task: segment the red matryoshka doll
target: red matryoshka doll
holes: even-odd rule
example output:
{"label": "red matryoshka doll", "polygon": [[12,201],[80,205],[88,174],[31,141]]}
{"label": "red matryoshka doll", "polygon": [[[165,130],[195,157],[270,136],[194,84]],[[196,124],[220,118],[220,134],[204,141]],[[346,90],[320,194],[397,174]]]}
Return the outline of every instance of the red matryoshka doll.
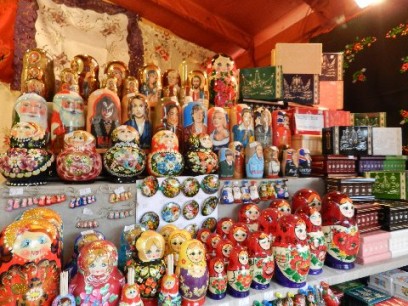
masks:
{"label": "red matryoshka doll", "polygon": [[118,305],[122,287],[125,283],[125,278],[117,267],[118,255],[116,247],[112,242],[105,240],[98,240],[90,243],[83,247],[79,253],[78,262],[79,272],[73,278],[70,283],[69,289],[71,294],[73,294],[78,304],[82,305],[86,304],[107,305]]}
{"label": "red matryoshka doll", "polygon": [[60,250],[59,248],[60,240],[57,229],[53,224],[45,220],[35,219],[26,219],[13,222],[2,231],[0,241],[0,247],[2,250],[2,256],[0,264],[0,304],[5,305],[51,305],[53,299],[57,297],[59,290],[59,280],[61,268]]}
{"label": "red matryoshka doll", "polygon": [[139,72],[140,76],[139,78],[141,83],[140,84],[140,93],[147,97],[147,101],[151,110],[154,110],[155,106],[162,96],[161,72],[160,68],[154,64],[151,63],[144,66]]}
{"label": "red matryoshka doll", "polygon": [[320,285],[322,289],[322,297],[324,301],[326,306],[339,306],[340,304],[339,300],[335,294],[334,294],[330,288],[329,284],[323,281],[320,284]]}
{"label": "red matryoshka doll", "polygon": [[78,130],[85,130],[85,123],[84,102],[81,96],[76,92],[64,90],[57,93],[54,97],[52,107],[53,107],[51,119],[51,149],[57,155],[63,147],[63,143],[65,134]]}
{"label": "red matryoshka doll", "polygon": [[217,246],[220,242],[222,240],[222,236],[216,233],[211,233],[208,237],[207,241],[206,242],[206,247],[208,258],[210,258],[216,255],[216,250]]}
{"label": "red matryoshka doll", "polygon": [[88,101],[88,97],[89,97],[91,93],[99,88],[99,66],[96,60],[92,56],[86,55],[76,55],[71,62],[71,67],[72,71],[78,75],[79,93],[85,101]]}
{"label": "red matryoshka doll", "polygon": [[[122,96],[121,103],[122,114],[121,121],[123,123],[127,121],[131,118],[129,110],[129,102],[130,98],[138,94],[139,94],[139,83],[137,79],[133,76],[129,76],[124,79],[124,80]],[[144,98],[146,97],[142,95]],[[148,105],[147,108],[149,109]]]}
{"label": "red matryoshka doll", "polygon": [[108,62],[104,72],[108,77],[113,77],[118,81],[116,82],[117,92],[119,98],[122,98],[122,94],[124,90],[124,83],[129,74],[129,71],[127,66],[124,62],[120,61],[112,61]]}
{"label": "red matryoshka doll", "polygon": [[321,210],[322,204],[322,200],[318,192],[314,190],[305,188],[302,188],[295,192],[292,197],[292,205],[293,211],[297,211],[297,210],[305,205],[315,208],[320,212]]}
{"label": "red matryoshka doll", "polygon": [[320,212],[315,208],[305,205],[297,210],[296,213],[299,216],[305,221],[311,255],[311,263],[310,267],[309,274],[316,275],[322,273],[327,250],[325,239],[322,229],[322,220]]}
{"label": "red matryoshka doll", "polygon": [[225,265],[226,267],[229,263],[229,258],[232,250],[234,246],[234,244],[231,240],[224,238],[218,244],[216,248],[216,256],[222,258]]}
{"label": "red matryoshka doll", "polygon": [[272,208],[270,207],[263,210],[262,211],[259,219],[260,229],[268,234],[269,234],[272,243],[273,243],[277,234],[278,228],[278,222],[279,218],[283,215],[281,211],[277,208]]}
{"label": "red matryoshka doll", "polygon": [[177,70],[173,69],[167,69],[163,75],[162,81],[163,89],[162,94],[163,92],[163,97],[169,97],[173,99],[178,102],[181,102],[181,81],[180,76]]}
{"label": "red matryoshka doll", "polygon": [[283,199],[273,199],[271,202],[269,207],[273,208],[277,208],[282,214],[283,215],[290,215],[292,211],[290,203],[287,200]]}
{"label": "red matryoshka doll", "polygon": [[170,254],[169,239],[170,234],[175,230],[178,230],[178,227],[172,224],[167,224],[160,228],[159,232],[163,237],[165,241],[165,255],[166,255]]}
{"label": "red matryoshka doll", "polygon": [[201,228],[197,233],[197,239],[203,243],[205,245],[208,238],[211,233],[211,231],[207,228]]}
{"label": "red matryoshka doll", "polygon": [[270,238],[268,234],[261,231],[249,234],[248,243],[249,263],[251,268],[252,280],[251,287],[258,290],[262,290],[267,288],[270,286],[270,282],[273,276],[275,266],[272,251]]}
{"label": "red matryoshka doll", "polygon": [[326,244],[328,248],[325,264],[333,268],[346,270],[354,268],[354,262],[356,258],[360,244],[358,227],[354,218],[354,206],[352,200],[345,194],[337,191],[333,191],[326,194],[322,200],[322,229],[326,239]]}
{"label": "red matryoshka doll", "polygon": [[178,102],[167,97],[161,99],[157,103],[153,117],[153,132],[155,133],[159,131],[166,130],[170,131],[176,134],[180,145],[182,145],[184,140],[183,135],[183,129],[181,121],[182,116],[181,115],[182,111],[180,106]]}
{"label": "red matryoshka doll", "polygon": [[272,112],[273,138],[272,144],[276,146],[281,150],[285,147],[291,145],[291,139],[290,122],[289,115],[283,110],[276,110]]}
{"label": "red matryoshka doll", "polygon": [[188,141],[187,146],[187,150],[185,155],[185,159],[186,167],[193,175],[198,175],[215,173],[218,168],[218,158],[216,154],[212,151],[213,146],[212,141],[209,135],[205,133],[195,135],[191,135]]}
{"label": "red matryoshka doll", "polygon": [[178,261],[181,246],[184,242],[192,239],[190,232],[184,229],[178,229],[171,232],[168,239],[168,243],[171,255],[172,254],[174,254],[175,264],[176,266]]}
{"label": "red matryoshka doll", "polygon": [[284,176],[291,177],[295,177],[299,176],[298,168],[299,164],[299,161],[298,154],[296,150],[291,148],[288,148],[283,150],[282,155],[281,167],[282,175]]}
{"label": "red matryoshka doll", "polygon": [[161,283],[158,299],[158,306],[181,306],[181,295],[179,292],[179,280],[178,275],[174,273],[174,258],[173,254],[169,254],[166,259],[167,264],[166,273],[163,277]]}
{"label": "red matryoshka doll", "polygon": [[127,283],[123,286],[119,303],[119,306],[143,306],[143,303],[140,296],[139,286],[134,282],[134,275],[135,273],[133,268],[129,268],[127,274]]}
{"label": "red matryoshka doll", "polygon": [[261,212],[260,208],[256,205],[251,203],[252,204],[248,204],[242,205],[239,211],[239,219],[238,221],[246,224],[250,232],[255,232],[259,230],[259,220]]}
{"label": "red matryoshka doll", "polygon": [[191,101],[182,106],[183,121],[183,134],[184,138],[183,139],[185,143],[187,143],[191,135],[197,135],[203,133],[207,133],[207,110],[204,105],[200,102],[195,102]]}
{"label": "red matryoshka doll", "polygon": [[60,178],[66,181],[92,181],[102,172],[102,163],[101,156],[95,151],[95,138],[89,133],[82,130],[78,130],[65,135],[64,140],[64,148],[58,156],[57,159],[57,173]]}
{"label": "red matryoshka doll", "polygon": [[164,238],[158,233],[152,230],[148,230],[143,232],[136,241],[137,256],[128,261],[126,268],[134,267],[135,273],[135,283],[139,285],[140,294],[145,306],[153,306],[157,305],[157,299],[159,291],[158,289],[162,278],[165,273],[165,268],[166,266],[163,258],[165,245]]}
{"label": "red matryoshka doll", "polygon": [[233,176],[234,179],[242,179],[244,176],[245,153],[245,149],[243,145],[238,141],[233,141],[229,143],[228,148],[233,152],[234,156],[234,160],[235,164]]}
{"label": "red matryoshka doll", "polygon": [[230,141],[229,121],[229,117],[227,112],[221,107],[213,107],[208,110],[208,127],[207,131],[212,139],[213,145],[213,150],[217,153],[220,148],[227,148]]}
{"label": "red matryoshka doll", "polygon": [[217,256],[210,259],[208,266],[209,272],[209,284],[207,294],[208,297],[215,300],[219,300],[223,299],[226,295],[228,280],[226,272],[226,267],[223,258]]}
{"label": "red matryoshka doll", "polygon": [[231,131],[232,141],[238,141],[242,143],[245,149],[249,143],[255,141],[254,132],[254,123],[252,111],[248,105],[244,104],[239,104],[232,107],[230,113],[230,125]]}
{"label": "red matryoshka doll", "polygon": [[150,175],[157,176],[175,176],[179,175],[183,171],[184,165],[184,160],[183,156],[179,152],[179,143],[176,134],[170,131],[165,130],[157,132],[153,137],[152,142],[152,150],[149,154],[147,159],[148,165],[148,171]]}
{"label": "red matryoshka doll", "polygon": [[212,59],[210,68],[208,72],[209,78],[209,87],[210,103],[218,107],[229,107],[234,106],[238,97],[238,85],[237,78],[238,74],[236,69],[235,64],[231,57],[225,54],[216,54]]}
{"label": "red matryoshka doll", "polygon": [[224,239],[226,239],[229,233],[231,227],[234,223],[234,222],[231,218],[227,217],[225,217],[220,219],[219,219],[217,223],[216,232],[218,234]]}
{"label": "red matryoshka doll", "polygon": [[279,177],[280,170],[279,151],[278,147],[274,146],[269,146],[265,147],[265,145],[263,150],[264,156],[264,177],[269,178],[275,178]]}
{"label": "red matryoshka doll", "polygon": [[228,235],[228,239],[235,245],[240,245],[244,247],[246,247],[247,239],[250,232],[247,225],[245,223],[241,222],[235,222],[231,227]]}
{"label": "red matryoshka doll", "polygon": [[254,116],[255,140],[261,143],[263,147],[267,147],[272,145],[272,117],[271,113],[268,108],[263,106],[259,106],[254,111]]}
{"label": "red matryoshka doll", "polygon": [[113,146],[107,150],[103,157],[103,165],[105,169],[111,176],[113,181],[119,183],[131,183],[135,182],[137,176],[141,174],[144,170],[146,165],[146,156],[143,150],[139,149],[139,134],[135,128],[127,125],[121,125],[112,132],[111,137]]}
{"label": "red matryoshka doll", "polygon": [[228,284],[227,291],[231,296],[238,298],[243,298],[248,296],[250,292],[249,291],[252,280],[252,277],[249,262],[249,257],[247,249],[239,245],[238,245],[233,248],[231,252],[230,259],[227,269]]}
{"label": "red matryoshka doll", "polygon": [[25,93],[20,96],[15,102],[12,116],[13,118],[13,125],[19,122],[32,122],[36,123],[42,127],[45,131],[49,132],[48,121],[48,108],[47,103],[45,99],[39,95],[35,93]]}
{"label": "red matryoshka doll", "polygon": [[281,217],[278,222],[279,223],[277,235],[273,244],[274,255],[276,262],[275,276],[278,283],[286,287],[295,288],[300,288],[305,286],[306,282],[306,278],[309,272],[311,255],[307,239],[306,225],[303,219],[295,215],[287,215]]}
{"label": "red matryoshka doll", "polygon": [[99,153],[104,153],[111,145],[111,140],[110,136],[114,129],[120,125],[121,115],[121,105],[120,100],[116,93],[106,88],[102,88],[92,92],[88,99],[88,106],[86,130],[94,136],[96,140],[96,148]]}

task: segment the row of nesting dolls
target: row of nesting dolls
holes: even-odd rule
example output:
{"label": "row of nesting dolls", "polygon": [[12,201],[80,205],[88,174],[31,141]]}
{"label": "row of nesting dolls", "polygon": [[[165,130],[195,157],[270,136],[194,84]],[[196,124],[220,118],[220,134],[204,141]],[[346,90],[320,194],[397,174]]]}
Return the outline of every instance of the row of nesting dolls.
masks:
{"label": "row of nesting dolls", "polygon": [[[155,104],[161,97],[170,97],[183,104],[186,99],[200,100],[208,106],[209,95],[213,105],[222,106],[229,106],[235,104],[238,96],[238,74],[233,60],[228,55],[218,54],[212,58],[208,71],[210,76],[207,82],[207,72],[200,70],[193,70],[187,73],[188,69],[186,61],[180,64],[181,77],[177,69],[169,69],[162,75],[159,67],[151,63],[144,66],[140,69],[138,78],[130,75],[128,67],[124,62],[115,60],[107,63],[104,71],[105,78],[101,87],[107,88],[114,91],[120,99],[131,93],[141,93],[146,97],[150,104]],[[21,77],[21,93],[36,93],[50,101],[54,93],[55,81],[52,59],[44,50],[37,48],[27,50],[23,58],[23,67]],[[99,65],[95,58],[89,55],[76,55],[70,63],[70,67],[62,70],[59,83],[59,91],[67,90],[77,92],[84,99],[86,104],[91,93],[100,88],[99,73]],[[210,91],[207,90],[210,85]]]}

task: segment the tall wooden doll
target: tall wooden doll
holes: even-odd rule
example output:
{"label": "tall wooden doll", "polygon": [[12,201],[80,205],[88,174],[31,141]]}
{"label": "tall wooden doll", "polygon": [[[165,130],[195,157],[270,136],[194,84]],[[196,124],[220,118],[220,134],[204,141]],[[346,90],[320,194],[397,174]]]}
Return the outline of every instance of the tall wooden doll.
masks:
{"label": "tall wooden doll", "polygon": [[261,143],[265,147],[272,145],[272,116],[270,111],[266,107],[262,106],[254,109],[254,130],[255,140]]}
{"label": "tall wooden doll", "polygon": [[230,255],[230,259],[227,270],[228,284],[227,292],[232,296],[238,298],[243,298],[249,296],[249,291],[252,280],[252,276],[250,270],[249,257],[247,249],[237,244],[232,250]]}
{"label": "tall wooden doll", "polygon": [[208,132],[213,142],[213,148],[216,153],[219,149],[228,147],[230,141],[229,122],[229,117],[227,112],[223,108],[219,107],[213,107],[208,110]]}
{"label": "tall wooden doll", "polygon": [[112,77],[116,78],[117,82],[116,85],[117,89],[117,93],[120,99],[122,99],[124,91],[124,87],[125,81],[129,74],[129,71],[127,66],[124,62],[120,61],[112,61],[108,62],[104,72],[108,77]]}
{"label": "tall wooden doll", "polygon": [[194,70],[189,72],[188,79],[188,87],[186,91],[186,96],[190,96],[192,101],[197,101],[203,104],[207,110],[209,107],[209,98],[208,93],[207,76],[205,72],[200,70]]}
{"label": "tall wooden doll", "polygon": [[48,108],[46,100],[41,96],[35,93],[27,93],[20,96],[15,102],[13,111],[12,118],[13,125],[19,122],[34,122],[41,126],[45,131],[49,132],[48,121]]}
{"label": "tall wooden doll", "polygon": [[241,142],[245,148],[251,142],[255,140],[254,133],[254,121],[252,111],[248,105],[244,104],[239,104],[232,107],[230,114],[230,123],[232,140]]}
{"label": "tall wooden doll", "polygon": [[180,76],[177,70],[173,69],[167,69],[163,75],[162,81],[163,89],[162,93],[163,97],[168,97],[180,103],[181,103],[181,81]]}
{"label": "tall wooden doll", "polygon": [[273,134],[273,140],[272,144],[278,147],[280,151],[281,150],[285,147],[287,146],[291,146],[291,136],[289,116],[284,110],[276,110],[272,112]]}
{"label": "tall wooden doll", "polygon": [[245,150],[246,170],[246,174],[247,178],[262,178],[264,173],[264,163],[263,150],[262,146],[259,142],[253,141],[255,142],[252,142],[247,146]]}
{"label": "tall wooden doll", "polygon": [[228,280],[226,273],[226,267],[222,258],[217,256],[210,259],[209,264],[209,285],[207,293],[208,297],[215,300],[221,300],[226,296],[226,292]]}
{"label": "tall wooden doll", "polygon": [[241,142],[235,141],[233,141],[229,143],[228,148],[234,153],[234,157],[235,165],[233,176],[234,179],[241,179],[244,177],[245,171],[244,167],[245,161],[245,149]]}
{"label": "tall wooden doll", "polygon": [[139,287],[134,281],[134,273],[135,273],[133,268],[129,268],[128,270],[127,277],[127,283],[123,286],[120,301],[119,306],[143,306],[143,303],[140,296]]}
{"label": "tall wooden doll", "polygon": [[193,135],[197,135],[203,133],[207,133],[207,110],[202,102],[196,102],[192,101],[183,105],[182,109],[183,115],[183,133],[184,137],[183,139],[186,144],[190,136]]}
{"label": "tall wooden doll", "polygon": [[264,146],[263,152],[264,154],[264,177],[269,178],[275,178],[279,177],[280,169],[281,168],[279,158],[279,151],[278,147],[274,146]]}
{"label": "tall wooden doll", "polygon": [[181,306],[181,295],[179,291],[179,279],[178,275],[174,273],[174,256],[175,255],[171,254],[167,256],[167,264],[166,273],[163,277],[161,283],[159,295],[158,300],[159,298],[159,306]]}
{"label": "tall wooden doll", "polygon": [[121,102],[122,116],[121,122],[124,123],[130,118],[129,110],[129,106],[128,106],[130,98],[139,93],[139,83],[137,79],[133,76],[129,76],[124,79],[124,80],[122,96]]}
{"label": "tall wooden doll", "polygon": [[95,58],[91,56],[87,55],[76,55],[71,62],[71,69],[78,75],[79,93],[82,97],[86,104],[91,93],[99,88],[99,66]]}
{"label": "tall wooden doll", "polygon": [[147,101],[151,110],[154,110],[155,106],[162,96],[161,72],[159,67],[151,63],[146,65],[139,71],[140,87],[140,93],[147,97]]}
{"label": "tall wooden doll", "polygon": [[299,158],[296,150],[291,148],[288,148],[283,150],[282,157],[282,164],[281,169],[283,177],[284,176],[292,177],[296,177],[299,176],[298,168],[299,164]]}

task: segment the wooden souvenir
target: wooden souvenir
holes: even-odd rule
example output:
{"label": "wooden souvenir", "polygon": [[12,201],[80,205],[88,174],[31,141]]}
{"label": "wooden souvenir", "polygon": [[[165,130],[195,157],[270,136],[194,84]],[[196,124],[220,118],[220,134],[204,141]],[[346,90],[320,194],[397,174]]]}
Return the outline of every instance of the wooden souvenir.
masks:
{"label": "wooden souvenir", "polygon": [[273,245],[274,251],[274,255],[276,262],[275,276],[278,283],[286,287],[295,288],[300,288],[305,286],[310,267],[310,261],[311,255],[307,239],[306,224],[301,218],[295,215],[287,215],[281,217],[278,222],[278,232]]}
{"label": "wooden souvenir", "polygon": [[295,150],[291,148],[287,148],[282,151],[282,159],[281,164],[282,162],[281,168],[282,174],[283,176],[292,177],[298,177],[299,175],[299,156],[296,150]]}
{"label": "wooden souvenir", "polygon": [[161,283],[160,290],[158,298],[158,306],[181,306],[181,295],[179,291],[179,279],[178,275],[174,273],[174,259],[173,254],[167,256],[166,262],[167,264],[166,273],[163,277]]}
{"label": "wooden souvenir", "polygon": [[64,138],[65,134],[78,130],[85,130],[85,123],[84,102],[81,96],[77,93],[72,91],[65,90],[57,93],[53,98],[50,133],[51,137],[51,148],[54,154],[58,154],[63,148]]}
{"label": "wooden souvenir", "polygon": [[217,256],[210,259],[208,266],[209,272],[209,284],[207,294],[208,297],[215,300],[220,300],[226,297],[226,293],[228,280],[226,272],[226,267],[222,258]]}
{"label": "wooden souvenir", "polygon": [[205,72],[200,70],[194,70],[189,72],[188,77],[188,86],[186,89],[186,97],[191,97],[192,101],[200,102],[204,105],[207,110],[209,106],[209,97],[207,81],[207,76]]}
{"label": "wooden souvenir", "polygon": [[305,188],[301,188],[294,193],[292,197],[292,210],[295,212],[299,209],[306,205],[317,209],[320,213],[322,204],[322,200],[318,192],[314,190]]}
{"label": "wooden souvenir", "polygon": [[226,239],[228,235],[232,225],[234,224],[234,222],[231,218],[227,217],[225,217],[220,219],[219,219],[217,223],[216,232],[218,234],[224,239]]}
{"label": "wooden souvenir", "polygon": [[252,279],[249,262],[249,257],[247,249],[239,245],[237,245],[231,250],[230,259],[227,270],[228,283],[227,292],[232,296],[236,298],[243,298],[249,296],[250,291],[249,291]]}
{"label": "wooden souvenir", "polygon": [[255,142],[252,142],[247,146],[245,150],[246,174],[247,178],[262,178],[264,173],[264,163],[263,150],[262,146],[259,142],[253,141]]}
{"label": "wooden souvenir", "polygon": [[111,145],[111,141],[110,136],[113,130],[120,125],[121,113],[121,109],[119,97],[115,93],[105,88],[103,89],[99,89],[95,91],[88,97],[87,127],[86,130],[94,136],[96,140],[96,148],[99,153],[104,153]]}
{"label": "wooden souvenir", "polygon": [[153,120],[153,133],[164,130],[168,130],[176,134],[180,144],[182,144],[183,139],[183,131],[181,121],[181,108],[178,102],[171,99],[167,97],[159,100],[156,104]]}
{"label": "wooden souvenir", "polygon": [[117,83],[118,85],[118,81],[115,76],[109,75],[106,77],[107,78],[103,80],[101,88],[105,88],[111,91],[116,94],[119,98],[120,99],[119,95],[118,94],[118,88]]}
{"label": "wooden souvenir", "polygon": [[254,109],[254,130],[255,140],[261,143],[264,148],[272,145],[272,117],[271,113],[268,108],[264,107],[265,106],[261,106]]}
{"label": "wooden souvenir", "polygon": [[139,72],[140,88],[139,92],[147,97],[147,102],[152,110],[153,109],[162,96],[161,72],[159,67],[154,64],[146,64]]}
{"label": "wooden souvenir", "polygon": [[64,148],[58,156],[56,164],[58,177],[66,181],[92,181],[102,172],[102,160],[100,155],[95,151],[95,139],[89,132],[78,130],[65,135],[64,142]]}
{"label": "wooden souvenir", "polygon": [[264,158],[264,177],[269,178],[275,178],[279,177],[280,170],[279,151],[278,147],[274,146],[264,146],[263,152]]}
{"label": "wooden souvenir", "polygon": [[322,200],[322,208],[321,212],[322,216],[322,229],[325,236],[328,249],[325,264],[333,268],[338,269],[346,270],[354,268],[354,264],[360,244],[358,227],[354,218],[354,208],[353,201],[344,193],[333,191],[326,194]]}
{"label": "wooden souvenir", "polygon": [[35,93],[25,93],[20,96],[16,101],[14,105],[12,119],[13,125],[19,122],[34,122],[41,126],[45,131],[49,131],[48,122],[48,108],[46,100],[41,96]]}
{"label": "wooden souvenir", "polygon": [[79,93],[82,97],[87,104],[88,97],[89,97],[91,93],[99,88],[99,66],[95,58],[91,56],[87,55],[76,55],[71,62],[71,67],[72,71],[78,75]]}
{"label": "wooden souvenir", "polygon": [[117,267],[118,255],[117,250],[112,242],[105,240],[100,240],[91,242],[82,248],[79,254],[78,261],[79,273],[74,276],[70,283],[69,289],[71,294],[73,294],[78,304],[82,305],[88,303],[111,305],[118,305],[122,287],[125,283],[125,278]]}
{"label": "wooden souvenir", "polygon": [[162,82],[163,89],[162,93],[163,97],[167,97],[171,98],[180,103],[181,103],[181,81],[180,76],[177,70],[173,69],[167,69],[163,75]]}
{"label": "wooden souvenir", "polygon": [[212,151],[213,146],[212,141],[209,135],[205,133],[202,133],[197,135],[191,135],[187,143],[185,158],[186,168],[194,175],[198,175],[214,173],[218,170],[218,158],[216,154]]}
{"label": "wooden souvenir", "polygon": [[231,227],[228,235],[228,239],[234,244],[234,246],[238,244],[244,247],[246,246],[248,236],[250,232],[246,224],[241,222],[235,222]]}
{"label": "wooden souvenir", "polygon": [[207,110],[203,103],[191,101],[183,105],[182,112],[183,118],[182,123],[183,121],[183,134],[184,138],[183,139],[186,144],[190,136],[193,135],[197,135],[203,133],[207,133]]}
{"label": "wooden souvenir", "polygon": [[269,100],[274,100],[282,98],[283,80],[282,70],[282,66],[268,66],[264,67],[247,68],[240,69],[240,96],[245,99]]}
{"label": "wooden souvenir", "polygon": [[180,276],[180,291],[182,298],[182,306],[197,306],[204,305],[205,301],[205,296],[208,288],[209,276],[206,260],[206,254],[204,246],[201,242],[195,239],[187,240],[181,245],[180,252],[180,257],[178,261],[176,273]]}
{"label": "wooden souvenir", "polygon": [[78,75],[70,68],[65,68],[61,71],[60,76],[60,83],[58,92],[63,91],[71,91],[76,93],[79,94]]}
{"label": "wooden souvenir", "polygon": [[249,143],[255,140],[254,133],[254,120],[251,108],[246,104],[238,104],[230,108],[230,124],[232,141],[238,141],[242,143],[245,149]]}
{"label": "wooden souvenir", "polygon": [[379,214],[379,222],[384,230],[393,231],[408,228],[408,202],[403,200],[381,200],[379,202],[382,208]]}
{"label": "wooden souvenir", "polygon": [[116,84],[118,97],[121,98],[124,91],[124,85],[125,81],[129,74],[129,71],[127,66],[124,62],[120,61],[112,61],[108,62],[104,72],[106,76],[116,78],[117,82]]}
{"label": "wooden souvenir", "polygon": [[328,283],[327,283],[323,281],[320,284],[320,285],[322,289],[322,297],[326,306],[339,306],[340,304],[339,300],[338,299],[331,289]]}
{"label": "wooden souvenir", "polygon": [[216,255],[216,251],[217,245],[221,242],[222,238],[222,236],[216,233],[211,233],[208,237],[206,241],[206,245],[207,257],[209,259],[215,256]]}
{"label": "wooden souvenir", "polygon": [[187,230],[181,229],[176,229],[170,233],[168,240],[169,250],[170,248],[170,253],[174,255],[174,264],[176,265],[178,264],[180,249],[183,242],[187,241],[192,239],[191,235]]}
{"label": "wooden souvenir", "polygon": [[143,306],[143,303],[140,296],[139,287],[134,281],[134,273],[135,273],[133,268],[129,268],[127,274],[127,283],[123,286],[121,295],[119,303],[120,306]]}
{"label": "wooden souvenir", "polygon": [[268,234],[262,231],[258,231],[250,234],[248,239],[248,243],[249,263],[251,267],[252,274],[252,278],[251,288],[259,290],[267,289],[270,285],[270,282],[273,276],[275,267],[270,238]]}
{"label": "wooden souvenir", "polygon": [[211,233],[211,231],[209,229],[205,228],[201,228],[197,233],[196,238],[197,236],[197,240],[201,241],[205,246],[208,238]]}
{"label": "wooden souvenir", "polygon": [[234,244],[232,241],[226,238],[224,238],[217,244],[216,251],[216,256],[222,258],[225,265],[226,266],[228,266],[229,262],[229,257],[230,259],[231,252],[235,245]]}
{"label": "wooden souvenir", "polygon": [[133,96],[139,94],[139,83],[137,79],[133,76],[129,76],[124,79],[122,96],[121,103],[122,114],[121,122],[123,123],[130,119],[131,117],[131,113],[129,110],[129,98]]}
{"label": "wooden souvenir", "polygon": [[406,155],[386,156],[381,156],[378,155],[374,156],[359,156],[357,163],[357,170],[359,174],[363,175],[364,172],[375,171],[396,171],[396,172],[405,170],[405,168],[407,157]]}
{"label": "wooden souvenir", "polygon": [[234,153],[231,149],[227,148],[222,148],[218,150],[219,167],[219,171],[218,171],[220,179],[232,179],[234,175],[235,167],[236,169],[235,161],[235,157]]}
{"label": "wooden souvenir", "polygon": [[319,74],[295,74],[283,73],[283,101],[288,102],[295,102],[304,105],[313,105],[318,104],[319,100]]}
{"label": "wooden souvenir", "polygon": [[171,253],[171,250],[169,244],[169,237],[172,232],[179,229],[178,228],[178,227],[173,224],[165,224],[159,231],[159,232],[163,237],[165,241],[165,255],[167,255]]}
{"label": "wooden souvenir", "polygon": [[208,110],[208,132],[213,142],[214,151],[218,151],[221,148],[227,148],[230,141],[229,124],[229,117],[227,112],[223,108],[219,107],[213,107]]}
{"label": "wooden souvenir", "polygon": [[289,116],[286,111],[282,110],[276,110],[272,112],[272,121],[273,129],[272,127],[273,137],[272,144],[277,147],[281,150],[286,147],[291,145],[291,140],[290,121]]}
{"label": "wooden souvenir", "polygon": [[338,176],[339,174],[342,176],[357,176],[356,169],[356,163],[357,157],[353,156],[337,155],[313,155],[312,158],[312,174],[320,176]]}
{"label": "wooden souvenir", "polygon": [[230,56],[223,54],[216,54],[212,59],[211,64],[211,68],[209,74],[209,87],[210,103],[218,107],[229,107],[235,105],[236,101],[238,97],[238,76],[234,62]]}
{"label": "wooden souvenir", "polygon": [[269,207],[271,208],[275,208],[279,210],[281,212],[282,216],[285,215],[290,215],[292,211],[291,205],[290,204],[287,200],[283,199],[272,199],[272,200]]}
{"label": "wooden souvenir", "polygon": [[229,143],[228,147],[234,154],[234,158],[235,164],[233,176],[234,179],[241,179],[244,177],[245,169],[244,171],[245,155],[245,151],[244,147],[241,143],[237,141],[234,141]]}
{"label": "wooden souvenir", "polygon": [[309,177],[311,174],[311,168],[312,160],[309,149],[305,148],[301,148],[297,150],[298,162],[298,173],[300,177]]}
{"label": "wooden souvenir", "polygon": [[372,155],[372,127],[364,126],[335,126],[328,128],[323,128],[322,133],[322,138],[323,154],[358,155]]}
{"label": "wooden souvenir", "polygon": [[252,204],[245,204],[240,207],[238,221],[246,224],[250,232],[255,232],[259,230],[259,219],[261,212],[260,208],[255,204],[251,203]]}

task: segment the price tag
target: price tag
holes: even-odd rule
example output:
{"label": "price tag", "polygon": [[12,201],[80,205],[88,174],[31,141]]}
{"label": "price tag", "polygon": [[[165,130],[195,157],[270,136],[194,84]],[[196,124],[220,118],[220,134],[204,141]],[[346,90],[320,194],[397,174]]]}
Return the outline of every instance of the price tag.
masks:
{"label": "price tag", "polygon": [[126,225],[124,228],[124,232],[127,232],[131,230],[135,229],[135,224],[131,224],[133,225]]}
{"label": "price tag", "polygon": [[120,187],[115,189],[114,192],[116,195],[120,195],[120,194],[125,192],[125,190],[123,186]]}
{"label": "price tag", "polygon": [[80,196],[84,196],[88,195],[92,193],[91,188],[87,187],[89,188],[83,188],[79,190]]}
{"label": "price tag", "polygon": [[87,231],[83,231],[80,233],[82,237],[83,236],[90,234],[93,234],[94,232],[94,230],[85,230]]}
{"label": "price tag", "polygon": [[12,196],[19,196],[24,194],[24,188],[18,187],[14,187],[9,189],[9,195]]}

